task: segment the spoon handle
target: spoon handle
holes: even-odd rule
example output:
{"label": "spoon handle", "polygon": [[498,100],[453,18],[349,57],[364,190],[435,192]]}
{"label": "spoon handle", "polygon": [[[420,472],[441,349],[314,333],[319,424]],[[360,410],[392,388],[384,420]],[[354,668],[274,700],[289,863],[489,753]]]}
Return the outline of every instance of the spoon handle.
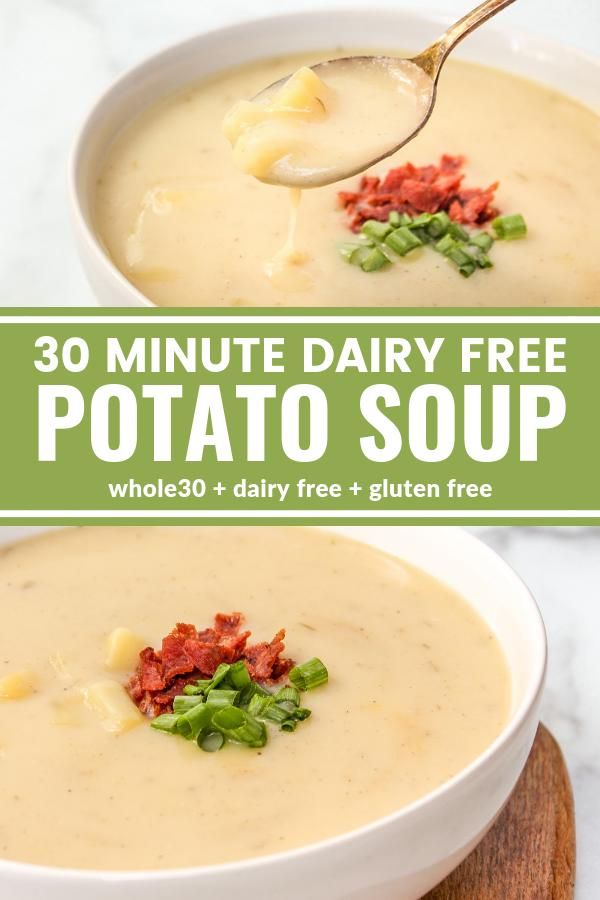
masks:
{"label": "spoon handle", "polygon": [[463,17],[449,28],[437,41],[416,57],[411,60],[427,73],[436,82],[442,66],[448,55],[461,40],[482,24],[515,1],[516,0],[486,0]]}

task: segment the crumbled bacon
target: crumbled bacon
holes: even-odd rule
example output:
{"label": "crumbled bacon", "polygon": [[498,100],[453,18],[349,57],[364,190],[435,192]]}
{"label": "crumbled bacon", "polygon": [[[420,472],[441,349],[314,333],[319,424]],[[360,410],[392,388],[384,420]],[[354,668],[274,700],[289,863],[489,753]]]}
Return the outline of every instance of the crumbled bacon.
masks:
{"label": "crumbled bacon", "polygon": [[423,213],[436,213],[443,210],[454,220],[463,224],[483,224],[498,215],[498,211],[492,204],[498,185],[497,181],[486,188],[463,188],[465,157],[443,155],[438,165],[429,165],[418,167],[408,163],[390,170],[383,179],[376,176],[363,176],[357,192],[342,191],[338,195],[340,204],[348,215],[351,231],[358,232],[364,222],[370,219],[386,222],[391,211],[395,211],[413,216]]}
{"label": "crumbled bacon", "polygon": [[198,631],[194,625],[178,623],[171,633],[164,638],[160,650],[148,647],[141,651],[137,668],[127,684],[127,689],[132,699],[143,713],[152,716],[171,711],[174,697],[181,693],[186,684],[193,683],[199,679],[210,678],[221,663],[232,663],[243,659],[252,678],[262,683],[273,683],[284,677],[294,665],[293,660],[283,658],[285,630],[280,630],[270,643],[262,642],[246,647],[251,631],[240,631],[243,620],[242,613],[235,612],[230,614],[219,613],[215,616],[214,627]]}

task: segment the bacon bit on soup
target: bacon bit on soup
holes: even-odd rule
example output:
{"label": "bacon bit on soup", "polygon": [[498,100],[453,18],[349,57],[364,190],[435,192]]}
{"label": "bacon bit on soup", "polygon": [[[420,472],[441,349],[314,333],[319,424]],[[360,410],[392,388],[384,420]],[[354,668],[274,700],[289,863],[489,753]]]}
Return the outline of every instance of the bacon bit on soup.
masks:
{"label": "bacon bit on soup", "polygon": [[228,614],[217,613],[213,626],[199,632],[194,625],[179,623],[163,640],[160,650],[148,647],[141,651],[137,668],[127,685],[130,696],[143,713],[152,716],[171,711],[174,697],[182,694],[185,686],[197,683],[199,679],[211,678],[219,666],[243,661],[251,678],[260,683],[275,683],[287,675],[294,666],[294,661],[283,657],[285,630],[280,630],[270,643],[262,642],[247,646],[251,631],[239,631],[244,620],[240,612]]}
{"label": "bacon bit on soup", "polygon": [[498,216],[499,212],[492,204],[498,185],[498,181],[485,188],[463,188],[465,157],[443,155],[438,165],[429,165],[418,167],[408,163],[390,170],[384,178],[363,175],[357,192],[343,191],[338,193],[340,204],[348,215],[350,230],[359,232],[364,222],[371,220],[387,222],[390,214],[395,212],[413,217],[423,213],[435,214],[444,210],[453,221],[461,224],[481,225]]}

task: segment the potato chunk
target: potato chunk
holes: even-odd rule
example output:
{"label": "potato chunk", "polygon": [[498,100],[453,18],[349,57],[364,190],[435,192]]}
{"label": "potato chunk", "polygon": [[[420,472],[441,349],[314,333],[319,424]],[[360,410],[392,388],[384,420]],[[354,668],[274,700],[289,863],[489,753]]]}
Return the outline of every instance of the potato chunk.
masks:
{"label": "potato chunk", "polygon": [[254,101],[240,100],[226,115],[222,129],[234,148],[233,159],[238,168],[260,179],[268,179],[274,165],[291,154],[296,153],[306,138],[301,124],[321,121],[327,114],[333,93],[309,67],[303,67],[297,71],[276,91]]}
{"label": "potato chunk", "polygon": [[104,728],[108,731],[115,734],[121,734],[141,724],[145,720],[130,698],[122,685],[116,681],[106,680],[92,685],[83,691],[87,707],[98,715]]}
{"label": "potato chunk", "polygon": [[146,641],[130,630],[124,627],[116,627],[109,636],[107,643],[105,663],[106,668],[113,671],[121,670],[128,671],[136,668],[140,651],[148,645]]}
{"label": "potato chunk", "polygon": [[31,671],[25,670],[23,671],[15,672],[0,678],[0,700],[18,700],[23,699],[29,696],[34,692],[37,685],[37,676]]}
{"label": "potato chunk", "polygon": [[302,112],[313,118],[319,118],[326,114],[328,98],[331,93],[329,89],[313,70],[307,67],[302,67],[293,74],[277,92],[269,105],[270,111],[287,111]]}

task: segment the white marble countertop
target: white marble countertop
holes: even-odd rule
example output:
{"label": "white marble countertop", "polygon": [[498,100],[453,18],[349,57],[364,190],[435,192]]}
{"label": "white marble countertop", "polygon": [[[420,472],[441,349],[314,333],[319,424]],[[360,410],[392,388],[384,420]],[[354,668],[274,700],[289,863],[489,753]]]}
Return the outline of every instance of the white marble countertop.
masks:
{"label": "white marble countertop", "polygon": [[560,742],[571,774],[576,803],[578,869],[576,900],[596,900],[600,895],[600,659],[597,635],[600,624],[600,528],[533,528],[532,527],[471,528],[513,567],[528,585],[539,603],[547,628],[549,647],[548,676],[542,711],[542,719]]}
{"label": "white marble countertop", "polygon": [[[114,76],[153,50],[208,26],[281,8],[322,6],[317,0],[244,0],[195,0],[5,0],[0,6],[0,100],[5,122],[11,123],[11,139],[0,142],[0,185],[3,209],[0,219],[0,306],[87,305],[94,302],[78,266],[70,235],[66,205],[65,172],[67,154],[80,120],[91,102]],[[535,529],[517,528],[475,529],[518,570],[536,594],[546,620],[550,642],[550,666],[543,718],[562,744],[571,771],[577,804],[579,854],[577,900],[595,900],[600,894],[599,816],[600,812],[600,718],[599,713],[600,657],[597,636],[600,631],[600,529]],[[598,51],[600,32],[600,5],[597,0],[522,0],[503,14],[505,27],[521,28],[573,44],[591,52]],[[433,0],[432,10],[458,16],[470,6],[466,0]],[[378,5],[405,5],[424,10],[423,0],[378,0]],[[348,5],[349,0],[330,0],[332,6]]]}

